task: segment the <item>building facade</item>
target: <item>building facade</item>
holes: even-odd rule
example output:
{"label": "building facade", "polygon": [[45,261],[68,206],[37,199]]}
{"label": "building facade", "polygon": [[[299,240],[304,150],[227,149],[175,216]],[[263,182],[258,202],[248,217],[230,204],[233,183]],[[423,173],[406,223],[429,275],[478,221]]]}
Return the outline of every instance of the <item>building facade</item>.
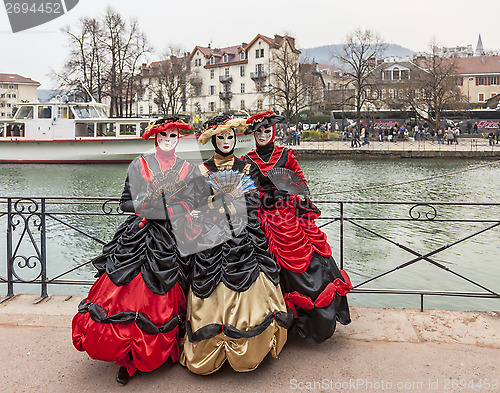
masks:
{"label": "building facade", "polygon": [[216,48],[196,46],[189,55],[190,81],[191,87],[188,97],[188,110],[198,119],[205,119],[220,112],[242,110],[248,113],[271,109],[275,109],[275,103],[270,87],[273,82],[274,62],[280,50],[287,46],[295,56],[294,58],[298,66],[298,51],[295,46],[295,41],[293,37],[276,35],[272,38],[259,34],[251,42],[224,48]]}
{"label": "building facade", "polygon": [[37,100],[37,90],[40,85],[40,83],[28,78],[26,78],[16,74],[6,74],[0,73],[0,119],[9,119],[13,117],[13,110],[16,104],[22,102],[32,102]]}
{"label": "building facade", "polygon": [[457,83],[461,89],[463,94],[467,97],[468,103],[473,107],[479,107],[484,106],[489,99],[500,93],[500,56],[474,56],[476,57],[460,58],[452,60],[457,69]]}

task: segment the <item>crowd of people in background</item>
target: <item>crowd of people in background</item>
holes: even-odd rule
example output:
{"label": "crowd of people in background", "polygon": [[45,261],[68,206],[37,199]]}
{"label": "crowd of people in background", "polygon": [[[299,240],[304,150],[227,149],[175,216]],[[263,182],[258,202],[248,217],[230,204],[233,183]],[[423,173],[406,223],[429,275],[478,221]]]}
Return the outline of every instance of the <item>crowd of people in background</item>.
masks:
{"label": "crowd of people in background", "polygon": [[[300,144],[304,131],[309,130],[319,132],[321,138],[326,140],[328,133],[335,132],[341,133],[341,137],[343,141],[350,141],[350,146],[353,148],[369,145],[371,139],[380,142],[389,142],[427,140],[436,142],[439,144],[458,145],[461,132],[464,131],[469,134],[479,134],[478,123],[467,122],[461,127],[459,123],[455,123],[447,122],[445,126],[435,129],[426,122],[414,124],[405,124],[399,125],[397,121],[390,127],[375,127],[370,123],[362,123],[359,129],[355,126],[351,126],[341,130],[338,123],[320,123],[309,125],[299,122],[297,126],[291,126],[282,128],[277,130],[277,139],[281,145],[286,145],[295,146]],[[500,144],[500,121],[498,128],[489,132],[488,137],[490,145]]]}

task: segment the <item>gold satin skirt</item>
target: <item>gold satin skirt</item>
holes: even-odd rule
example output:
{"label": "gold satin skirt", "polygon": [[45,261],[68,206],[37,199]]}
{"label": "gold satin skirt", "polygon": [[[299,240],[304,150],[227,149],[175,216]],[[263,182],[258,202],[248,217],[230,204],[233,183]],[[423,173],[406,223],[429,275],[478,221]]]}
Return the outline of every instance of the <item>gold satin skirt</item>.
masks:
{"label": "gold satin skirt", "polygon": [[[287,311],[280,286],[276,286],[261,272],[258,278],[246,292],[236,292],[228,289],[222,281],[208,298],[199,298],[189,290],[186,320],[190,322],[193,333],[203,327],[211,324],[230,325],[241,331],[247,331],[261,324],[270,313]],[[223,332],[213,337],[197,342],[190,342],[186,334],[184,345],[184,349],[181,359],[181,363],[194,373],[204,375],[217,371],[227,359],[234,370],[241,372],[253,371],[269,352],[275,358],[279,355],[287,339],[287,329],[278,325],[275,318],[263,332],[256,336],[248,338],[233,338],[226,336]]]}

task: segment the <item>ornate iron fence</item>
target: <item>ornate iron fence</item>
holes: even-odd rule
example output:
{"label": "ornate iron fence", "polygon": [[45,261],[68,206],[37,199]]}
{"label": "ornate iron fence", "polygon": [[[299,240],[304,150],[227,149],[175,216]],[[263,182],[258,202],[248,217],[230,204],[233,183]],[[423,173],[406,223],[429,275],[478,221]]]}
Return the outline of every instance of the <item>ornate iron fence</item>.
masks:
{"label": "ornate iron fence", "polygon": [[[335,247],[340,268],[349,270],[353,261],[345,258],[345,236],[349,227],[372,238],[410,254],[410,258],[373,275],[353,281],[353,293],[416,295],[420,297],[420,307],[424,309],[424,296],[453,296],[479,298],[500,299],[499,288],[492,289],[460,272],[448,264],[436,260],[437,254],[487,233],[495,232],[495,239],[499,240],[500,218],[500,203],[466,203],[426,201],[403,202],[395,201],[324,201],[313,201],[328,212],[317,221],[320,227],[338,225],[338,247]],[[47,276],[47,241],[48,223],[52,223],[50,230],[58,231],[61,226],[99,244],[105,244],[106,241],[92,234],[69,220],[70,216],[108,220],[112,216],[124,217],[124,213],[119,210],[117,198],[57,197],[9,197],[0,199],[0,220],[6,220],[6,260],[5,276],[0,274],[0,284],[6,284],[7,294],[0,302],[13,298],[15,286],[19,284],[32,284],[40,286],[40,301],[48,296],[48,286],[57,284],[80,285],[90,285],[94,281],[67,279],[69,274],[88,265],[90,261],[84,262],[51,277]],[[403,288],[396,289],[368,288],[367,284],[420,262],[425,262],[472,285],[479,291],[416,290]],[[411,222],[423,226],[430,224],[451,227],[458,225],[465,225],[468,232],[428,251],[418,251],[412,246],[384,232],[386,225],[396,225],[403,222]],[[368,214],[377,209],[394,209],[393,214]],[[460,214],[449,209],[466,209],[467,214]],[[114,228],[109,227],[104,233],[108,239]],[[32,252],[26,253],[22,244],[31,246]],[[28,279],[27,272],[34,272]],[[377,227],[382,225],[382,230]]]}

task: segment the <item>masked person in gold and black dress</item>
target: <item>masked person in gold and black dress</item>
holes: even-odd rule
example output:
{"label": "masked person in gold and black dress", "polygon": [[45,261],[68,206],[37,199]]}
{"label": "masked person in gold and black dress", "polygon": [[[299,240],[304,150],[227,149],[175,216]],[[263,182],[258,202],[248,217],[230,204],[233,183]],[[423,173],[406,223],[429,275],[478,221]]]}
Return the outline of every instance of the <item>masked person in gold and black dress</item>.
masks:
{"label": "masked person in gold and black dress", "polygon": [[191,256],[190,279],[186,324],[187,337],[184,344],[183,362],[193,373],[208,374],[217,371],[227,359],[234,370],[243,372],[255,369],[269,352],[276,358],[286,341],[288,327],[293,317],[287,311],[279,284],[279,267],[271,256],[266,239],[257,218],[259,195],[253,182],[248,175],[250,165],[234,156],[236,137],[235,130],[245,130],[245,120],[219,115],[206,122],[199,142],[204,144],[211,141],[216,153],[200,166],[201,178],[201,194],[197,199],[203,202],[199,208],[202,231],[196,242],[200,250]]}
{"label": "masked person in gold and black dress", "polygon": [[[79,307],[79,312],[73,319],[73,344],[79,351],[86,351],[92,359],[116,362],[120,367],[116,379],[119,384],[126,384],[135,371],[151,371],[162,365],[168,359],[176,363],[180,355],[179,340],[186,311],[185,289],[187,284],[186,264],[178,249],[178,243],[193,241],[199,232],[191,220],[191,207],[194,199],[193,184],[188,181],[196,167],[175,156],[175,150],[179,140],[179,130],[191,129],[190,125],[183,122],[176,117],[156,120],[146,130],[142,138],[147,139],[154,134],[156,149],[154,153],[135,159],[130,165],[120,204],[121,209],[126,212],[133,212],[119,228],[110,242],[104,246],[102,255],[93,260],[98,278]],[[176,227],[183,229],[177,233],[173,232]]]}
{"label": "masked person in gold and black dress", "polygon": [[259,211],[259,219],[269,244],[271,253],[281,267],[280,280],[287,306],[294,311],[295,319],[290,331],[300,338],[319,343],[331,337],[335,330],[336,320],[345,325],[351,321],[346,295],[352,288],[348,275],[343,270],[339,270],[332,256],[332,252],[325,235],[316,225],[314,221],[320,215],[320,211],[308,198],[302,199],[296,195],[290,195],[285,191],[278,189],[266,174],[273,168],[285,168],[294,172],[306,183],[304,176],[293,150],[275,145],[276,124],[284,119],[271,111],[267,111],[255,115],[248,119],[246,133],[254,133],[257,148],[243,157],[246,162],[252,164],[251,174],[258,184],[260,192],[261,204]]}

